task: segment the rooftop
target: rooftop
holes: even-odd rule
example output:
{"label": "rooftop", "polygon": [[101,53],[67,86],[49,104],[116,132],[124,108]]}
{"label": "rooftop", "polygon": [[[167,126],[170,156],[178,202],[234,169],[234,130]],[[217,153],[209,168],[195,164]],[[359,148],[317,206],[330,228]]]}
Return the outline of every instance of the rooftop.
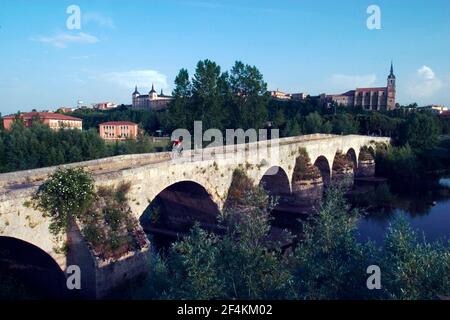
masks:
{"label": "rooftop", "polygon": [[138,124],[128,121],[111,121],[109,122],[100,123],[99,126],[107,125],[112,126],[127,125],[134,126]]}
{"label": "rooftop", "polygon": [[364,91],[364,92],[371,91],[384,91],[388,88],[384,87],[375,87],[371,88],[358,88],[355,90],[359,92]]}

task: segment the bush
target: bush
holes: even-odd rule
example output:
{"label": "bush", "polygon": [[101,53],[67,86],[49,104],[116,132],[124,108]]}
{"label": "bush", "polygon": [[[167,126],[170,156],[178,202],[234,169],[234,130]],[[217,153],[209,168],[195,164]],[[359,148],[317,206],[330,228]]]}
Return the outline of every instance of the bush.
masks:
{"label": "bush", "polygon": [[296,159],[296,163],[294,169],[293,177],[293,181],[313,180],[321,178],[321,174],[319,170],[316,166],[312,165],[308,154],[305,148],[300,148],[298,157]]}
{"label": "bush", "polygon": [[432,299],[439,295],[450,295],[450,243],[446,245],[442,242],[427,243],[419,240],[418,234],[412,229],[404,218],[400,217],[392,222],[388,229],[383,249],[382,269],[383,275],[384,289],[389,297],[393,299],[419,300],[426,299]]}
{"label": "bush", "polygon": [[254,183],[246,174],[243,169],[234,169],[232,177],[232,181],[229,188],[227,198],[225,205],[225,208],[233,207],[246,204],[246,193],[254,189]]}
{"label": "bush", "polygon": [[317,215],[312,216],[304,228],[304,238],[299,244],[295,252],[295,263],[294,274],[299,297],[306,299],[351,299],[367,297],[369,293],[365,285],[366,275],[364,271],[370,258],[374,251],[370,245],[365,246],[359,243],[356,238],[356,221],[359,215],[357,211],[350,209],[343,196],[343,186],[332,186],[328,191],[320,209]]}
{"label": "bush", "polygon": [[400,127],[400,135],[399,140],[402,145],[409,144],[413,149],[422,150],[430,149],[436,145],[438,136],[440,132],[440,127],[438,121],[435,116],[424,113],[413,112],[407,119]]}
{"label": "bush", "polygon": [[408,144],[401,147],[391,147],[393,146],[378,147],[376,154],[376,167],[377,175],[396,179],[393,181],[404,181],[418,179],[419,169],[419,164],[416,155]]}
{"label": "bush", "polygon": [[130,182],[123,182],[115,187],[111,186],[107,187],[103,186],[98,189],[95,200],[87,210],[84,216],[80,218],[81,232],[93,250],[96,255],[104,259],[114,257],[118,257],[125,252],[131,251],[139,248],[144,243],[140,243],[141,231],[138,227],[138,222],[132,217],[130,208],[128,204],[127,194],[131,186]]}
{"label": "bush", "polygon": [[50,230],[54,235],[67,231],[70,222],[78,219],[82,219],[86,211],[91,205],[95,197],[93,177],[81,168],[73,169],[59,169],[50,176],[38,189],[33,198],[33,204],[35,208],[50,216],[51,219]]}

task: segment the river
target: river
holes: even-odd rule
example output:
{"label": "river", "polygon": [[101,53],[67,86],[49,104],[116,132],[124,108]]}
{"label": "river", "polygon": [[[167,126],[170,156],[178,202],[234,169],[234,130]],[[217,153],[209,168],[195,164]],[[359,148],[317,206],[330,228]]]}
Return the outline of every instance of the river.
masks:
{"label": "river", "polygon": [[373,210],[367,215],[360,219],[358,223],[358,229],[359,233],[358,237],[360,241],[366,241],[370,239],[378,244],[382,243],[391,220],[396,216],[402,215],[410,223],[411,227],[421,235],[423,235],[426,241],[432,241],[442,239],[450,240],[450,175],[439,178],[431,179],[427,181],[419,188],[413,188],[413,190],[396,194],[391,208],[380,208]]}

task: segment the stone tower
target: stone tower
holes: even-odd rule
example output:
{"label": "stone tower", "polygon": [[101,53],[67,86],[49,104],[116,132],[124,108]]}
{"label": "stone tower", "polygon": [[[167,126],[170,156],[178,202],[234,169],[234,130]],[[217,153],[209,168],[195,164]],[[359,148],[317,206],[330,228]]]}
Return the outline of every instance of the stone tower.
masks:
{"label": "stone tower", "polygon": [[135,90],[132,95],[132,103],[133,107],[138,105],[138,98],[140,95],[140,94],[137,89],[137,85],[135,88]]}
{"label": "stone tower", "polygon": [[393,65],[391,61],[391,64],[390,73],[387,79],[387,100],[386,107],[387,105],[387,110],[391,110],[395,109],[396,101],[396,78],[393,71]]}
{"label": "stone tower", "polygon": [[156,90],[155,91],[154,86],[152,83],[152,87],[150,92],[149,93],[149,99],[152,100],[156,100],[158,97]]}

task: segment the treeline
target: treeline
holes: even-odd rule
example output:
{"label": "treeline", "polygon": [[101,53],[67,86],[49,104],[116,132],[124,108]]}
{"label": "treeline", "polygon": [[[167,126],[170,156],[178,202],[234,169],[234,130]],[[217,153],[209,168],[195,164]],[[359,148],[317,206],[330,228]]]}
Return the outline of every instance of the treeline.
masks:
{"label": "treeline", "polygon": [[376,154],[376,167],[377,175],[391,178],[394,188],[401,190],[405,190],[416,187],[420,184],[420,180],[427,175],[441,171],[450,169],[450,138],[447,126],[448,120],[440,120],[435,116],[421,112],[413,112],[400,122],[396,131],[396,135],[391,146],[378,146]]}
{"label": "treeline", "polygon": [[101,139],[96,129],[84,130],[65,130],[53,131],[47,126],[36,121],[31,127],[27,128],[20,122],[15,122],[10,130],[4,131],[0,131],[0,172],[6,172],[30,169],[83,161],[124,154],[143,153],[161,151],[163,147],[154,145],[149,138],[144,135],[139,136],[136,141],[131,140],[122,142],[108,143]]}

